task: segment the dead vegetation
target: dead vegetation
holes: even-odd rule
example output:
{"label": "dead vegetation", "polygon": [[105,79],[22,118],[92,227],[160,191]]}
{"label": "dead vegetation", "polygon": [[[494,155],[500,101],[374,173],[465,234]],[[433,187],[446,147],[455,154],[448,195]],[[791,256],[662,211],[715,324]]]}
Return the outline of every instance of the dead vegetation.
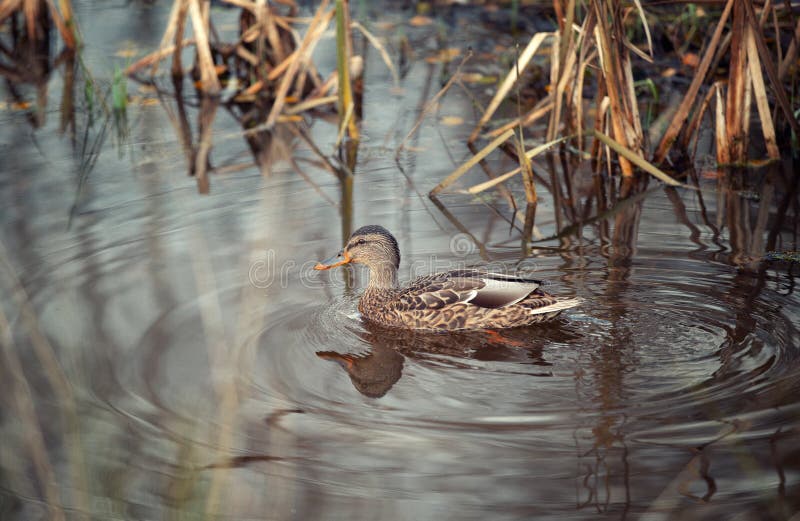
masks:
{"label": "dead vegetation", "polygon": [[[529,162],[543,150],[557,145],[577,159],[584,153],[592,159],[597,175],[604,169],[607,174],[631,178],[638,167],[670,185],[682,185],[656,165],[665,165],[667,169],[693,160],[702,128],[714,127],[716,156],[719,167],[779,160],[779,146],[792,146],[800,135],[797,117],[797,46],[800,33],[800,17],[795,16],[787,3],[728,0],[719,3],[719,11],[702,10],[693,5],[661,3],[657,11],[649,12],[641,1],[554,0],[552,4],[558,26],[555,31],[534,33],[499,86],[469,138],[470,144],[480,139],[492,139],[480,152],[453,172],[430,192],[434,197],[496,148],[518,157],[520,167],[465,190],[471,194],[498,186],[522,171],[527,201],[535,201],[530,189],[537,167]],[[695,68],[690,83],[674,105],[663,107],[657,117],[665,122],[661,130],[653,124],[647,133],[640,110],[643,100],[637,85],[645,82],[653,89],[660,77],[672,72],[656,65],[676,59],[653,45],[653,24],[658,24],[658,35],[673,40],[676,54]],[[501,107],[519,96],[521,79],[538,54],[549,60],[549,84],[544,96],[506,123],[494,124]],[[545,143],[526,150],[521,129],[546,122]],[[531,215],[518,215],[529,237]],[[634,69],[646,71],[651,77],[637,79]],[[707,37],[701,27],[712,26],[713,30]],[[503,144],[515,135],[513,147]],[[534,176],[525,174],[531,167]],[[512,128],[521,128],[516,136]]]}

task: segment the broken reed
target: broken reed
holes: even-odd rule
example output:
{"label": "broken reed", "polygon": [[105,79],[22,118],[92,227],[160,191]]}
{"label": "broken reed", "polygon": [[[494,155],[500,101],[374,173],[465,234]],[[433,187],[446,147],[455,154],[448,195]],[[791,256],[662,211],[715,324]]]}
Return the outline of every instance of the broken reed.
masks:
{"label": "broken reed", "polygon": [[[353,75],[360,75],[360,61],[353,57],[352,28],[358,28],[372,43],[377,42],[363,27],[350,22],[347,0],[336,0],[333,8],[328,0],[321,1],[300,37],[298,29],[298,6],[290,0],[254,2],[243,0],[222,0],[241,9],[239,34],[234,42],[222,41],[212,19],[208,2],[201,0],[175,0],[159,49],[131,65],[126,72],[133,77],[148,69],[151,78],[157,73],[159,62],[172,57],[172,76],[183,77],[182,50],[190,45],[196,49],[195,60],[191,70],[197,80],[195,85],[203,94],[213,97],[222,95],[222,101],[259,108],[247,121],[242,121],[244,128],[252,129],[254,125],[269,132],[277,123],[298,120],[300,112],[335,104],[341,126],[352,140],[358,138],[357,116],[362,111],[353,105],[358,101],[352,94]],[[336,26],[337,71],[326,79],[321,77],[310,58],[334,17]],[[194,38],[185,38],[185,31],[190,23]],[[379,48],[384,57],[386,50]]]}
{"label": "broken reed", "polygon": [[[74,51],[78,44],[78,35],[70,0],[59,0],[57,7],[53,0],[1,0],[0,5],[0,26],[18,16],[24,18],[28,41],[33,42],[48,40],[51,23],[55,25],[66,47]],[[5,55],[5,48],[0,45],[0,49]]]}
{"label": "broken reed", "polygon": [[[585,150],[587,134],[593,138],[590,153],[598,166],[604,164],[612,174],[611,152],[616,153],[621,176],[629,179],[637,166],[670,186],[682,185],[655,166],[666,161],[671,150],[676,149],[685,157],[692,157],[689,151],[692,140],[697,143],[702,121],[713,98],[715,102],[714,121],[718,165],[745,164],[750,160],[753,102],[760,125],[767,160],[776,160],[780,157],[777,128],[790,127],[795,140],[800,136],[800,127],[789,99],[798,100],[798,92],[787,93],[786,83],[790,72],[795,74],[800,40],[800,21],[780,2],[768,1],[757,7],[752,0],[727,0],[718,14],[713,34],[702,42],[695,75],[652,150],[648,145],[640,115],[632,64],[636,58],[651,63],[666,57],[654,55],[649,15],[640,2],[554,0],[553,7],[559,24],[556,32],[534,34],[498,88],[468,140],[471,145],[481,136],[492,141],[440,182],[429,194],[435,197],[512,136],[514,128],[531,125],[547,116],[546,143],[526,151],[519,136],[513,150],[521,166],[466,189],[472,195],[496,186],[510,195],[503,183],[522,171],[530,210],[533,166],[530,160],[544,150],[569,139],[574,149]],[[496,112],[518,82],[520,73],[548,43],[550,51],[550,84],[546,95],[525,113],[488,131]],[[588,80],[596,76],[594,105],[588,107],[583,95]],[[726,82],[715,81],[715,64],[730,62]],[[530,237],[530,216],[516,212],[516,217],[525,223],[524,237]],[[630,41],[638,23],[645,41]],[[586,115],[591,108],[595,113],[593,125],[588,126]],[[792,140],[790,133],[783,132],[784,140]],[[789,83],[796,88],[797,82],[794,76]]]}
{"label": "broken reed", "polygon": [[[473,143],[480,135],[492,138],[520,124],[529,125],[547,116],[547,142],[561,135],[574,135],[573,146],[581,150],[585,148],[584,135],[597,132],[609,137],[620,147],[652,164],[664,163],[670,151],[680,145],[682,154],[689,155],[689,143],[696,138],[712,96],[716,94],[715,122],[718,164],[741,164],[747,162],[752,128],[751,114],[754,101],[767,159],[774,160],[779,157],[777,125],[789,126],[797,137],[800,133],[789,99],[798,99],[796,92],[789,94],[785,85],[788,75],[797,59],[800,22],[779,2],[767,2],[758,7],[752,0],[727,0],[718,14],[713,34],[704,41],[693,80],[652,152],[646,144],[632,69],[633,59],[651,63],[666,57],[654,55],[650,26],[653,16],[645,11],[641,2],[554,0],[553,5],[559,25],[556,32],[535,34],[500,86],[468,140]],[[550,51],[550,85],[547,95],[520,117],[483,134],[501,103],[505,100],[518,80],[517,71],[527,68],[535,54],[548,47]],[[583,95],[588,79],[597,76],[593,106],[588,107]],[[601,140],[594,140],[590,154],[601,164],[608,153]],[[726,83],[714,82],[715,69],[712,65],[730,62]],[[618,155],[620,172],[627,177],[633,174],[633,165],[626,155]],[[590,108],[595,112],[594,123],[590,127],[585,116]],[[643,41],[631,41],[630,36],[638,27]],[[787,35],[785,29],[787,23],[794,24]]]}

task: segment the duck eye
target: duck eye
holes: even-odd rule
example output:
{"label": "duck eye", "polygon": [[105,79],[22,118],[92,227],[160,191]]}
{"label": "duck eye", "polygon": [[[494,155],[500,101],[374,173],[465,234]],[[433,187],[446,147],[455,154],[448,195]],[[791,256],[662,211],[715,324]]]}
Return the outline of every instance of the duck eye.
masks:
{"label": "duck eye", "polygon": [[365,244],[367,241],[364,239],[358,239],[354,244],[354,246],[359,246]]}

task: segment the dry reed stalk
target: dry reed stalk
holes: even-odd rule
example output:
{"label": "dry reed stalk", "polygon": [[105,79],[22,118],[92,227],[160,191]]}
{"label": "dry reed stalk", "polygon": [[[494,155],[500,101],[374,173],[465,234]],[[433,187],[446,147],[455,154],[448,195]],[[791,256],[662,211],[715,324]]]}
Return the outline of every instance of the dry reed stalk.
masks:
{"label": "dry reed stalk", "polygon": [[798,53],[798,49],[800,42],[800,18],[798,18],[794,33],[786,53],[782,60],[780,62],[778,74],[778,78],[782,80],[786,75],[791,67],[794,63]]}
{"label": "dry reed stalk", "polygon": [[198,68],[200,72],[200,81],[202,88],[207,94],[216,95],[220,90],[220,84],[215,70],[213,58],[211,54],[208,28],[209,27],[205,20],[200,4],[200,0],[187,0],[189,3],[188,11],[196,41],[196,46],[198,58]]}
{"label": "dry reed stalk", "polygon": [[664,161],[668,152],[687,120],[700,88],[705,79],[715,55],[718,45],[735,0],[728,0],[718,22],[712,37],[695,72],[695,75],[680,105],[662,138],[654,154],[654,163],[658,164]]}
{"label": "dry reed stalk", "polygon": [[430,191],[429,196],[434,196],[449,186],[485,157],[514,135],[514,130],[510,129],[495,139],[483,148],[466,162],[461,165],[438,184]]}
{"label": "dry reed stalk", "polygon": [[379,54],[392,75],[394,85],[398,86],[400,81],[399,76],[394,66],[390,57],[383,44],[369,31],[358,22],[354,20],[351,24],[352,27],[359,30],[370,43],[379,53]]}
{"label": "dry reed stalk", "polygon": [[54,4],[53,0],[3,0],[0,4],[0,24],[15,13],[21,11],[25,19],[27,36],[30,41],[37,41],[45,35],[37,34],[37,23],[45,14],[41,7],[46,7],[66,47],[73,50],[77,48],[77,37],[72,8],[69,0],[59,0],[60,9]]}
{"label": "dry reed stalk", "polygon": [[22,0],[5,0],[0,3],[0,22],[3,22],[7,18],[13,14],[14,12],[19,11],[22,4]]}
{"label": "dry reed stalk", "polygon": [[515,64],[511,69],[493,97],[491,101],[467,141],[470,143],[474,142],[483,127],[490,119],[494,114],[500,104],[508,94],[515,83],[518,79],[518,73],[525,69],[525,68],[546,38],[554,36],[554,33],[538,33],[533,36]]}
{"label": "dry reed stalk", "polygon": [[72,10],[69,1],[65,0],[61,0],[59,3],[62,12],[61,13],[52,0],[47,0],[47,4],[51,17],[67,48],[74,50],[77,46],[77,40],[75,32],[75,24],[72,15]]}
{"label": "dry reed stalk", "polygon": [[795,116],[783,85],[780,80],[778,72],[772,60],[762,32],[758,26],[753,6],[750,1],[744,1],[747,22],[752,27],[756,45],[762,64],[772,85],[773,90],[777,103],[791,127],[795,135],[800,136],[800,123]]}
{"label": "dry reed stalk", "polygon": [[525,153],[521,126],[519,134],[514,141],[516,153],[519,160],[523,178],[523,184],[526,196],[526,210],[523,227],[523,239],[526,244],[531,238],[535,221],[536,210],[538,202],[538,197],[535,186],[533,170],[531,162]]}
{"label": "dry reed stalk", "polygon": [[320,106],[334,103],[338,101],[338,96],[328,96],[324,97],[320,97],[309,99],[291,106],[284,111],[284,114],[289,115],[293,115],[301,113],[313,108]]}
{"label": "dry reed stalk", "polygon": [[[340,120],[340,136],[346,130],[352,140],[359,140],[359,132],[356,120],[353,116],[355,105],[350,73],[350,59],[353,55],[352,48],[352,43],[350,35],[349,4],[347,0],[336,0],[335,8],[336,18],[336,36],[338,83],[338,100],[337,109]],[[337,143],[342,143],[340,138]]]}
{"label": "dry reed stalk", "polygon": [[567,49],[567,59],[562,62],[561,49],[561,45],[554,45],[562,39],[558,35],[554,37],[556,41],[552,47],[551,80],[550,98],[553,103],[553,108],[550,114],[546,136],[546,140],[553,140],[558,132],[561,119],[561,109],[565,91],[574,71],[576,57],[571,37],[569,40],[570,44]]}
{"label": "dry reed stalk", "polygon": [[212,145],[212,130],[218,104],[217,98],[202,97],[199,115],[198,130],[198,142],[195,150],[194,167],[194,174],[197,178],[198,190],[199,194],[208,194],[210,190],[210,182],[208,176],[209,156]]}
{"label": "dry reed stalk", "polygon": [[756,101],[757,108],[767,151],[767,154],[770,159],[777,160],[780,156],[773,122],[767,98],[766,89],[761,72],[761,65],[755,41],[754,30],[751,26],[748,26],[746,32],[746,50],[749,68],[749,72]]}
{"label": "dry reed stalk", "polygon": [[748,135],[748,130],[745,124],[745,113],[749,114],[750,106],[746,105],[745,94],[747,81],[746,76],[747,66],[746,62],[745,31],[746,23],[743,1],[738,1],[734,3],[731,31],[730,61],[725,110],[726,131],[727,143],[730,148],[728,154],[730,161],[737,163],[743,163],[746,159]]}
{"label": "dry reed stalk", "polygon": [[528,113],[509,122],[484,134],[483,137],[490,138],[496,137],[506,131],[506,130],[514,128],[520,125],[529,126],[551,111],[553,107],[553,103],[550,97],[547,97],[540,100]]}
{"label": "dry reed stalk", "polygon": [[[144,57],[133,64],[126,69],[126,74],[131,74],[140,68],[152,64],[151,75],[155,75],[157,71],[160,60],[173,53],[173,75],[177,77],[182,75],[182,69],[180,56],[181,50],[182,37],[184,29],[184,23],[188,6],[187,0],[175,0],[170,11],[166,29],[163,35],[159,46],[159,50]],[[175,38],[175,45],[167,51],[170,41]]]}
{"label": "dry reed stalk", "polygon": [[[595,31],[595,42],[598,47],[601,69],[605,80],[607,93],[610,103],[610,114],[613,131],[616,141],[636,155],[643,156],[642,149],[643,140],[630,69],[630,60],[627,48],[623,43],[625,37],[621,26],[622,22],[619,13],[620,6],[618,2],[607,4],[598,0],[592,0],[592,5],[596,15],[597,23]],[[619,157],[623,177],[633,177],[633,168],[627,154]],[[612,44],[612,34],[614,39]]]}
{"label": "dry reed stalk", "polygon": [[[141,69],[150,66],[154,66],[163,59],[171,55],[175,56],[177,53],[178,46],[174,45],[168,45],[136,61],[125,69],[125,75],[133,75]],[[184,47],[195,44],[195,40],[192,38],[181,40],[180,47]]]}
{"label": "dry reed stalk", "polygon": [[323,0],[317,10],[297,51],[297,57],[290,64],[282,78],[277,89],[274,102],[265,124],[265,128],[272,129],[283,109],[289,89],[302,63],[307,62],[334,14],[334,10],[327,10],[328,0]]}
{"label": "dry reed stalk", "polygon": [[677,181],[659,169],[639,155],[628,148],[610,138],[610,137],[595,129],[593,133],[595,138],[597,138],[620,155],[634,164],[670,186],[687,186]]}
{"label": "dry reed stalk", "polygon": [[[487,181],[475,185],[466,190],[466,192],[473,195],[479,193],[495,186],[509,179],[521,171],[521,167],[517,167],[507,172]],[[535,157],[553,146],[573,137],[574,136],[565,136],[538,146],[524,153],[525,160],[529,162]]]}
{"label": "dry reed stalk", "polygon": [[717,161],[718,164],[731,164],[730,151],[727,136],[725,114],[726,114],[723,97],[720,88],[716,88],[716,111],[715,138]]}
{"label": "dry reed stalk", "polygon": [[718,90],[722,88],[722,82],[715,82],[705,95],[699,107],[699,109],[694,112],[691,118],[686,125],[686,130],[683,137],[682,144],[684,148],[688,147],[691,139],[697,133],[703,118],[707,110],[712,98]]}

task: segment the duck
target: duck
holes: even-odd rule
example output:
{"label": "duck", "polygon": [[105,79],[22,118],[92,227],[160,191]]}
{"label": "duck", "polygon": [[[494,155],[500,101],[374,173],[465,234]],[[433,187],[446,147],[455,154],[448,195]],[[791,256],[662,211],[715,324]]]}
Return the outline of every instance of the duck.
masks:
{"label": "duck", "polygon": [[398,285],[398,272],[401,258],[397,240],[386,228],[378,225],[366,225],[353,232],[344,247],[334,256],[316,263],[314,270],[326,270],[350,264],[361,264],[369,270],[369,280],[357,306],[361,316],[368,321],[387,327],[438,332],[486,329],[491,330],[527,326],[555,319],[562,311],[581,305],[582,299],[578,297],[553,296],[542,289],[542,281],[476,269],[458,269],[419,277],[404,286]]}

